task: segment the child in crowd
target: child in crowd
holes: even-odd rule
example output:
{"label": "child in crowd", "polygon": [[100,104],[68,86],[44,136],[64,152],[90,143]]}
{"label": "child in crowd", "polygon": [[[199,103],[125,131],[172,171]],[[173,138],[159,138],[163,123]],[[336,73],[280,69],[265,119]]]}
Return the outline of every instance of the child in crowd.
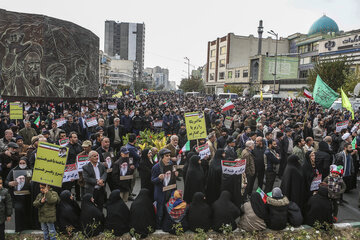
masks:
{"label": "child in crowd", "polygon": [[3,188],[3,181],[1,177],[0,178],[0,240],[5,240],[5,221],[9,221],[11,220],[12,210],[12,202],[11,197],[7,189]]}
{"label": "child in crowd", "polygon": [[49,185],[44,184],[40,184],[40,192],[33,203],[34,206],[38,208],[38,213],[39,221],[41,224],[41,228],[43,232],[44,236],[44,239],[56,240],[56,232],[54,224],[56,220],[56,205],[59,201],[59,197],[57,193],[56,192],[51,190]]}
{"label": "child in crowd", "polygon": [[339,165],[338,166],[334,165],[330,165],[330,175],[325,178],[324,180],[328,185],[328,190],[329,198],[331,199],[333,208],[333,214],[334,222],[337,222],[338,208],[339,201],[341,197],[341,195],[345,192],[346,188],[346,184],[344,182],[342,178],[343,170],[343,166]]}

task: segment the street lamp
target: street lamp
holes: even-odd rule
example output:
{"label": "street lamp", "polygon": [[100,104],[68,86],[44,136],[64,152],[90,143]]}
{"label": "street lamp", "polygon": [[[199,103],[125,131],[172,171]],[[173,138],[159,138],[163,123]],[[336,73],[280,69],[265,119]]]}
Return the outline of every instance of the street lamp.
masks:
{"label": "street lamp", "polygon": [[274,77],[274,81],[273,86],[274,84],[273,89],[274,87],[273,93],[275,93],[276,76],[277,75],[276,71],[277,67],[277,55],[278,39],[278,34],[276,33],[272,30],[271,30],[267,32],[269,33],[269,34],[274,36],[276,37],[276,41],[275,56],[275,61],[274,74],[273,72]]}
{"label": "street lamp", "polygon": [[190,79],[190,59],[188,57],[184,57],[185,61],[186,60],[188,61],[184,63],[188,65],[188,79]]}

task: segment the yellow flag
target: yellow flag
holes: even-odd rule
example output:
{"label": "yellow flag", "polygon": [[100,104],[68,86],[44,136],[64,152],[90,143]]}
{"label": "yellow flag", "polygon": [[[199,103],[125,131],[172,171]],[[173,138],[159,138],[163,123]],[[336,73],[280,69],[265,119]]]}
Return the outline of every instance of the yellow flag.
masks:
{"label": "yellow flag", "polygon": [[354,119],[354,111],[350,102],[347,96],[342,89],[341,87],[341,93],[342,103],[342,107],[345,108],[352,113],[352,119]]}
{"label": "yellow flag", "polygon": [[260,101],[263,101],[263,94],[261,89],[260,94]]}

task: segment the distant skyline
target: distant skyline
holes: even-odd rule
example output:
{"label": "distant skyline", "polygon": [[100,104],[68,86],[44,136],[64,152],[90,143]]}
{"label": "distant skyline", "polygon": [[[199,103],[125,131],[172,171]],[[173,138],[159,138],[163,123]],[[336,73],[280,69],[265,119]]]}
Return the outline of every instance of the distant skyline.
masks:
{"label": "distant skyline", "polygon": [[169,69],[170,76],[169,81],[176,81],[178,86],[182,78],[187,77],[187,68],[184,57],[188,57],[193,65],[192,69],[202,66],[206,63],[207,42],[223,36],[230,32],[239,35],[247,36],[251,34],[257,37],[257,28],[259,20],[263,20],[264,30],[263,37],[268,37],[267,31],[272,30],[278,33],[280,37],[286,37],[296,32],[307,33],[311,25],[324,14],[336,21],[340,30],[346,31],[360,29],[360,23],[357,19],[360,14],[360,0],[354,0],[263,0],[253,1],[245,0],[241,1],[235,0],[197,0],[193,1],[187,0],[180,1],[158,0],[140,0],[124,1],[114,0],[98,1],[90,0],[86,1],[82,0],[72,1],[68,0],[58,1],[35,0],[31,1],[25,0],[18,0],[14,1],[4,1],[0,2],[0,8],[10,11],[41,14],[73,22],[94,32],[100,39],[100,49],[104,50],[104,38],[105,20],[124,22],[145,23],[145,68],[158,66]]}

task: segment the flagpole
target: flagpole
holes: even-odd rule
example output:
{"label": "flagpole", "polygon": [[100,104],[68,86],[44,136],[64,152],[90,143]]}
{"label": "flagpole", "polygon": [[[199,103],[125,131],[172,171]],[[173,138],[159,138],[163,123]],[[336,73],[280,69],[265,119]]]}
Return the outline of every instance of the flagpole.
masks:
{"label": "flagpole", "polygon": [[307,118],[309,111],[309,109],[311,104],[311,100],[310,99],[308,106],[307,113],[306,113],[304,121],[303,128],[304,129]]}

